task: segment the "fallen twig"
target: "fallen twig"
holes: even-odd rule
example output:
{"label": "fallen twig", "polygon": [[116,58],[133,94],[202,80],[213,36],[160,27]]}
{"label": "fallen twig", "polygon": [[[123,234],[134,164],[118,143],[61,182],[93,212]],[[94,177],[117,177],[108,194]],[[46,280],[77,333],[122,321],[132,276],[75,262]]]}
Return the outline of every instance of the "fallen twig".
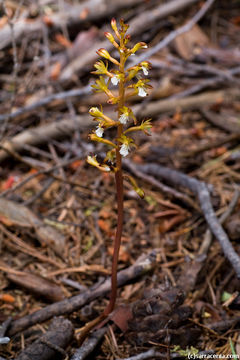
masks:
{"label": "fallen twig", "polygon": [[[105,282],[96,289],[90,289],[83,293],[56,303],[50,305],[44,308],[26,316],[20,319],[13,321],[7,334],[11,336],[37,323],[43,322],[55,316],[57,316],[71,313],[77,310],[87,303],[88,303],[95,299],[105,295],[109,292],[111,287],[111,282],[109,278]],[[151,251],[148,255],[142,256],[137,260],[135,264],[126,269],[123,270],[118,273],[118,286],[120,287],[126,284],[127,282],[136,278],[151,270],[155,266],[156,251]]]}
{"label": "fallen twig", "polygon": [[183,186],[189,188],[193,193],[197,195],[202,211],[206,221],[208,224],[210,229],[216,238],[219,242],[226,257],[229,261],[233,267],[236,273],[238,278],[240,278],[240,257],[235,251],[226,233],[219,222],[213,209],[211,202],[209,191],[207,185],[203,182],[184,174],[178,171],[174,170],[155,164],[148,164],[146,165],[138,165],[137,168],[142,171],[147,173],[161,178],[171,183],[176,186]]}
{"label": "fallen twig", "polygon": [[[67,119],[45,125],[38,126],[29,130],[26,130],[12,138],[2,143],[1,146],[7,150],[17,152],[22,150],[25,144],[32,145],[38,145],[43,144],[54,138],[71,135],[73,131],[78,129],[83,130],[89,127],[93,122],[87,114],[82,116],[78,116],[74,119]],[[157,101],[145,104],[144,110],[140,105],[133,106],[133,110],[136,114],[141,109],[141,117],[152,117],[157,116],[161,113],[168,112],[174,113],[178,107],[183,111],[199,108],[202,106],[210,105],[222,100],[227,103],[235,99],[240,99],[240,93],[239,89],[233,89],[231,90],[223,90],[211,92],[207,92],[203,94],[187,97],[183,99],[174,99],[176,100],[169,99]],[[9,153],[4,150],[0,150],[0,161],[2,161],[8,157]]]}
{"label": "fallen twig", "polygon": [[[165,18],[170,15],[172,15],[181,10],[193,4],[198,2],[198,0],[173,0],[166,3],[167,4],[162,4],[149,10],[144,11],[141,15],[138,14],[135,18],[128,22],[132,30],[131,33],[136,36],[147,30],[152,27],[154,23],[156,23],[160,20]],[[86,52],[82,57],[82,55],[78,57],[70,64],[64,69],[60,76],[59,81],[64,82],[68,81],[72,78],[73,74],[78,73],[82,70],[86,68],[87,65],[94,62],[97,58],[95,51],[96,47],[96,43],[91,50],[90,48],[87,54]],[[108,50],[112,50],[107,41],[100,41],[97,45],[98,48],[104,48]]]}
{"label": "fallen twig", "polygon": [[207,110],[203,108],[203,109],[200,110],[204,117],[211,123],[219,128],[231,133],[231,134],[236,135],[236,133],[240,134],[240,127],[239,122],[234,123],[230,121],[226,121],[226,118]]}
{"label": "fallen twig", "polygon": [[184,202],[195,209],[195,210],[199,211],[199,209],[197,205],[189,196],[178,191],[162,183],[161,183],[153,177],[149,175],[138,170],[136,166],[130,161],[124,158],[123,162],[123,166],[125,167],[133,173],[138,177],[151,184],[162,191],[162,192],[167,193],[171,196],[172,196]]}
{"label": "fallen twig", "polygon": [[[165,47],[178,36],[190,30],[206,13],[212,5],[213,4],[215,0],[207,0],[197,13],[184,25],[177,29],[173,31],[161,41],[156,45],[152,47],[142,55],[135,58],[133,63],[136,64],[149,58]],[[185,7],[190,1],[182,1],[182,4],[185,3]],[[176,1],[176,5],[180,3],[180,1]],[[139,20],[140,22],[140,16],[138,20]],[[145,16],[145,12],[143,15]],[[140,27],[141,22],[139,24]],[[151,22],[149,22],[150,26]],[[194,2],[193,0],[192,3]]]}
{"label": "fallen twig", "polygon": [[73,356],[72,356],[70,360],[82,360],[86,358],[95,348],[101,340],[106,332],[107,331],[107,327],[103,327],[93,332],[88,338],[82,345],[79,349],[77,349]]}
{"label": "fallen twig", "polygon": [[[224,223],[231,214],[236,206],[238,202],[240,194],[239,190],[237,188],[234,193],[233,197],[226,211],[220,216],[219,220],[220,224],[224,224]],[[198,253],[199,255],[204,254],[206,254],[208,250],[211,243],[212,238],[212,234],[210,230],[208,229],[205,234],[204,237],[204,239],[202,243]]]}
{"label": "fallen twig", "polygon": [[74,332],[72,323],[68,320],[60,317],[53,320],[48,329],[44,335],[22,350],[15,360],[25,360],[29,359],[40,360],[49,360],[58,357],[59,353],[63,355],[67,355],[64,350],[72,340]]}
{"label": "fallen twig", "polygon": [[164,354],[161,353],[155,349],[151,349],[147,351],[127,358],[121,359],[115,359],[118,360],[142,360],[154,358],[160,358],[164,357]]}
{"label": "fallen twig", "polygon": [[179,155],[180,157],[184,157],[189,158],[193,157],[202,152],[225,145],[227,143],[238,140],[240,139],[240,132],[238,133],[233,133],[227,136],[226,136],[222,139],[218,139],[209,143],[199,146],[195,149],[186,151],[184,152],[180,152]]}
{"label": "fallen twig", "polygon": [[4,160],[9,155],[6,150],[17,152],[22,150],[24,144],[28,144],[28,145],[40,145],[49,141],[53,138],[59,138],[64,136],[68,136],[73,133],[74,130],[84,129],[90,126],[92,123],[91,119],[86,115],[85,116],[79,116],[73,119],[65,119],[56,123],[56,121],[46,125],[39,126],[22,132],[10,140],[5,141],[1,144],[6,150],[0,150],[0,161]]}
{"label": "fallen twig", "polygon": [[22,107],[10,114],[6,114],[0,115],[0,122],[7,120],[14,119],[27,113],[33,111],[49,104],[54,101],[59,100],[65,100],[73,97],[77,97],[81,96],[88,95],[92,92],[91,85],[92,84],[90,84],[82,88],[67,91],[59,92],[61,93],[52,94],[37,101],[29,105]]}
{"label": "fallen twig", "polygon": [[[134,6],[139,4],[139,0],[115,0],[114,2],[110,3],[105,0],[89,0],[81,4],[75,4],[72,6],[68,3],[67,11],[57,12],[48,15],[48,20],[51,24],[51,28],[55,30],[58,28],[62,28],[68,26],[72,26],[77,24],[79,26],[87,22],[91,22],[95,20],[99,20],[103,17],[107,17],[119,11],[123,8],[130,8]],[[42,24],[44,19],[39,18],[33,21],[28,21],[24,17],[15,22],[14,26],[15,38],[17,42],[24,37],[27,36],[38,33],[42,31]],[[11,28],[5,25],[0,32],[0,49],[3,49],[11,43]],[[82,16],[85,12],[86,16]]]}

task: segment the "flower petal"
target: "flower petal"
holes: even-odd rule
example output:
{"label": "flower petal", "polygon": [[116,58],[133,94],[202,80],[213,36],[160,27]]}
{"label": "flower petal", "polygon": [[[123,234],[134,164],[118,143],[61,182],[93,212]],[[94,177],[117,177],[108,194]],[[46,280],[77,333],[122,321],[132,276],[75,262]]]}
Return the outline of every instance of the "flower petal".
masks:
{"label": "flower petal", "polygon": [[117,76],[113,76],[111,79],[112,84],[116,86],[118,84],[120,80]]}
{"label": "flower petal", "polygon": [[147,96],[147,93],[143,87],[139,87],[138,90],[138,94],[140,97],[144,97]]}
{"label": "flower petal", "polygon": [[120,115],[119,120],[121,124],[126,124],[129,118],[126,114],[125,114],[124,113]]}
{"label": "flower petal", "polygon": [[120,154],[125,157],[126,156],[128,155],[129,151],[129,146],[125,144],[122,144],[120,148]]}
{"label": "flower petal", "polygon": [[102,137],[104,132],[104,129],[102,127],[98,126],[95,132],[98,137]]}
{"label": "flower petal", "polygon": [[148,74],[148,70],[146,66],[142,66],[142,70],[145,76],[149,75]]}

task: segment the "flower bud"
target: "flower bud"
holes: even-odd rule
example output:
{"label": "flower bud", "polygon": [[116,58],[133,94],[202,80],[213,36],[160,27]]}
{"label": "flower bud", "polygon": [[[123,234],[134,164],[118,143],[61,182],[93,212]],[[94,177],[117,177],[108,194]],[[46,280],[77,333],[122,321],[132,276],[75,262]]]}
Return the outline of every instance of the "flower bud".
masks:
{"label": "flower bud", "polygon": [[144,191],[140,188],[138,187],[134,189],[135,191],[140,197],[141,198],[143,199],[145,195]]}
{"label": "flower bud", "polygon": [[112,28],[114,31],[117,37],[120,39],[120,35],[118,31],[117,26],[116,19],[114,18],[112,18],[111,23]]}
{"label": "flower bud", "polygon": [[102,48],[100,48],[96,53],[100,56],[101,56],[109,60],[115,64],[115,65],[119,66],[120,64],[115,58],[111,57],[109,53],[106,49]]}
{"label": "flower bud", "polygon": [[115,40],[113,35],[111,33],[107,32],[104,33],[104,34],[109,41],[118,49],[119,49],[119,45],[118,44]]}
{"label": "flower bud", "polygon": [[102,137],[97,136],[97,134],[93,133],[92,132],[89,136],[89,138],[93,141],[100,142],[110,146],[114,148],[118,147],[114,144],[114,143],[107,139],[103,139]]}
{"label": "flower bud", "polygon": [[89,114],[92,116],[96,117],[100,117],[102,116],[102,112],[97,108],[99,107],[93,107],[89,110]]}
{"label": "flower bud", "polygon": [[96,53],[100,56],[101,56],[109,60],[110,59],[110,55],[106,49],[102,48],[100,48]]}

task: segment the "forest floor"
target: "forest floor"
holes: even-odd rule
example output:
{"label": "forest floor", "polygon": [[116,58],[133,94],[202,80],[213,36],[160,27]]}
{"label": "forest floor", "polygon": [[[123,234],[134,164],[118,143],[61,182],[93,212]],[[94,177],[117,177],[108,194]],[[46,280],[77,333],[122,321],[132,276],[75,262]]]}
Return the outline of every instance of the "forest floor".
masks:
{"label": "forest floor", "polygon": [[[238,0],[223,1],[170,0],[123,0],[51,1],[7,0],[1,2],[0,37],[0,138],[0,325],[0,359],[82,359],[86,357],[100,359],[144,359],[186,358],[191,355],[240,356],[240,219],[239,215],[240,205],[240,115],[240,4]],[[101,143],[93,143],[87,138],[95,124],[88,113],[90,107],[102,104],[106,112],[115,107],[106,104],[106,97],[100,93],[93,93],[90,86],[97,79],[91,72],[98,57],[96,50],[106,46],[104,31],[111,31],[110,23],[112,16],[119,20],[122,16],[130,25],[131,45],[143,40],[149,47],[139,55],[153,64],[149,76],[153,88],[144,100],[134,97],[130,103],[138,121],[152,117],[151,136],[133,135],[137,146],[123,162],[125,173],[133,176],[145,193],[144,199],[139,198],[128,181],[124,179],[124,226],[119,263],[119,286],[116,310],[105,323],[92,333],[80,347],[78,338],[85,324],[99,315],[108,303],[114,237],[117,220],[117,206],[114,176],[94,168],[85,162],[88,154],[98,154],[100,159],[107,148]]]}

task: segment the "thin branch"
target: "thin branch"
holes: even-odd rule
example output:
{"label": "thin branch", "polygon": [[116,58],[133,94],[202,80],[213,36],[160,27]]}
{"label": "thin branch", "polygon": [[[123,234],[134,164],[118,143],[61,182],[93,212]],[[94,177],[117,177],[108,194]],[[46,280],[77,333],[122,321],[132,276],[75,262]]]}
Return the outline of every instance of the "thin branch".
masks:
{"label": "thin branch", "polygon": [[0,122],[5,121],[8,119],[14,119],[29,112],[39,109],[39,108],[47,105],[56,100],[65,100],[72,97],[88,95],[91,94],[92,90],[91,88],[91,84],[90,84],[82,88],[66,91],[54,94],[52,94],[29,105],[21,108],[10,114],[6,114],[0,115]]}
{"label": "thin branch", "polygon": [[93,332],[89,337],[83,344],[79,349],[77,349],[73,356],[72,356],[70,360],[84,360],[88,355],[92,353],[92,352],[101,340],[106,332],[107,331],[107,327],[103,327]]}
{"label": "thin branch", "polygon": [[194,16],[191,20],[187,22],[187,23],[176,30],[173,31],[155,46],[150,49],[147,51],[142,55],[135,58],[133,64],[135,65],[145,60],[151,58],[149,57],[153,55],[164,48],[168,45],[178,36],[183,34],[184,33],[189,31],[195,24],[199,22],[209,9],[211,7],[215,0],[207,0],[201,8]]}
{"label": "thin branch", "polygon": [[139,170],[147,173],[161,178],[171,183],[176,186],[183,186],[188,188],[197,196],[204,216],[207,223],[210,229],[215,236],[219,243],[223,251],[225,256],[229,261],[233,267],[236,273],[238,278],[240,278],[240,257],[235,251],[226,233],[219,222],[213,209],[211,202],[209,191],[207,185],[203,182],[182,173],[178,171],[174,170],[155,164],[148,164],[146,165],[138,165]]}
{"label": "thin branch", "polygon": [[[8,330],[7,335],[11,336],[26,329],[31,326],[45,321],[55,316],[69,314],[79,309],[86,304],[100,297],[104,296],[110,292],[111,286],[111,281],[112,280],[108,279],[97,288],[90,289],[80,294],[56,303],[49,305],[44,308],[17,320],[16,320],[11,323],[9,331]],[[121,287],[127,283],[152,270],[155,265],[156,257],[156,251],[154,250],[147,255],[141,256],[133,265],[128,268],[123,270],[118,273],[118,286]]]}

